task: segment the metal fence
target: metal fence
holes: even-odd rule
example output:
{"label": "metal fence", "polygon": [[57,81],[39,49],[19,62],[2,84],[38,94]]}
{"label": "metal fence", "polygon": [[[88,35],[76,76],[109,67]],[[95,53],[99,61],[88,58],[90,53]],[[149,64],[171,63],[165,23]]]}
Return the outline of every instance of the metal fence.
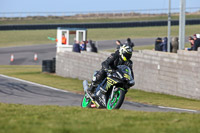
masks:
{"label": "metal fence", "polygon": [[[111,15],[115,16],[115,14],[121,14],[125,16],[125,14],[130,14],[132,13],[140,15],[149,14],[149,15],[158,14],[166,14],[168,13],[168,9],[166,8],[162,9],[147,9],[129,10],[125,10],[107,11],[86,11],[72,12],[66,11],[68,12],[0,12],[0,16],[1,18],[18,17],[38,16],[44,16],[42,17],[53,16],[70,16],[94,14],[100,15],[101,17],[101,14],[113,14]],[[198,12],[200,11],[200,7],[188,7],[187,9],[186,7],[186,12],[189,13],[194,12]],[[179,13],[179,8],[172,8],[171,11],[173,13]]]}
{"label": "metal fence", "polygon": [[[78,28],[114,28],[131,27],[139,27],[156,26],[165,26],[167,25],[167,21],[144,21],[140,22],[129,22],[111,23],[92,23],[74,24],[41,24],[31,25],[33,24],[27,25],[0,25],[0,30],[34,30],[51,29],[57,29],[57,27],[61,27]],[[189,25],[200,24],[200,19],[194,19],[190,20],[186,20],[186,25]],[[179,23],[179,21],[177,20],[172,20],[171,23],[171,25],[178,25]]]}

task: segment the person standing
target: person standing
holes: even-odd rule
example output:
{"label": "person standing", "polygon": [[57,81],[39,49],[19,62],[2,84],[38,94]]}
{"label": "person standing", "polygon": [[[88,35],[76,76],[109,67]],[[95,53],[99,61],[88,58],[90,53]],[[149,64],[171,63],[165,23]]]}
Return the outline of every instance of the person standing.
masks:
{"label": "person standing", "polygon": [[89,40],[87,44],[86,50],[87,52],[91,52],[91,46],[92,40]]}
{"label": "person standing", "polygon": [[194,40],[190,35],[189,39],[190,45],[191,43],[191,48],[187,48],[185,49],[189,51],[193,50],[194,44]]}
{"label": "person standing", "polygon": [[62,36],[62,44],[66,44],[67,40],[64,34]]}
{"label": "person standing", "polygon": [[81,50],[80,47],[79,41],[75,41],[75,43],[73,45],[73,52],[78,52],[79,54]]}
{"label": "person standing", "polygon": [[158,37],[157,39],[156,37],[155,44],[155,51],[162,51],[162,38]]}
{"label": "person standing", "polygon": [[132,48],[134,47],[134,43],[132,42],[130,38],[127,38],[127,40],[128,41],[124,42]]}
{"label": "person standing", "polygon": [[81,51],[86,51],[86,41],[83,41],[80,43],[80,47]]}
{"label": "person standing", "polygon": [[97,48],[94,43],[91,43],[91,52],[93,52],[97,53],[98,52]]}
{"label": "person standing", "polygon": [[172,53],[177,53],[179,42],[178,41],[178,37],[173,37],[172,40]]}
{"label": "person standing", "polygon": [[92,40],[89,40],[87,46],[87,51],[92,52],[93,52],[97,53],[98,51],[97,47],[95,45]]}
{"label": "person standing", "polygon": [[167,52],[167,47],[168,39],[169,38],[165,37],[164,38],[162,41],[161,47],[162,45],[162,50],[163,52]]}
{"label": "person standing", "polygon": [[120,45],[121,47],[122,45],[120,40],[116,40],[116,42],[117,48],[115,49],[119,50],[120,49]]}
{"label": "person standing", "polygon": [[200,38],[197,38],[196,33],[194,36],[194,45],[193,50],[196,51],[198,50],[198,47],[200,47]]}

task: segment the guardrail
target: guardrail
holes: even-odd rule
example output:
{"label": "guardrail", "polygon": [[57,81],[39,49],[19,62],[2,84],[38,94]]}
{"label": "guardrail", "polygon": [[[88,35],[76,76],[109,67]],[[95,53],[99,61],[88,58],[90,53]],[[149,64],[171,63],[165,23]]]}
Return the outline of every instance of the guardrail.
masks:
{"label": "guardrail", "polygon": [[[117,15],[119,17],[120,13],[123,16],[125,16],[133,14],[138,16],[149,15],[164,15],[164,13],[167,17],[168,9],[169,8],[157,8],[155,9],[143,9],[125,10],[113,10],[95,11],[71,11],[53,12],[46,12],[48,11],[43,12],[39,11],[41,12],[8,12],[6,11],[2,12],[3,10],[0,12],[0,17],[10,18],[31,17],[42,17],[55,16],[60,17],[58,16],[69,17],[76,17],[76,18],[80,16],[91,16],[95,15],[96,17],[99,16],[104,15],[113,16]],[[191,14],[189,13],[197,14],[200,9],[200,7],[186,7],[185,10],[186,14]],[[171,15],[176,14],[180,12],[180,9],[178,8],[171,8]],[[199,6],[197,3],[196,6]]]}
{"label": "guardrail", "polygon": [[[0,30],[36,30],[53,29],[57,29],[57,27],[61,27],[78,28],[111,28],[115,28],[132,27],[140,27],[157,26],[167,26],[167,21],[141,21],[137,22],[125,22],[107,23],[85,23],[67,24],[33,24],[15,25],[0,25]],[[189,25],[200,24],[200,19],[189,19],[191,20],[186,20],[186,25]],[[179,20],[172,20],[171,23],[171,25],[177,25],[179,24]]]}

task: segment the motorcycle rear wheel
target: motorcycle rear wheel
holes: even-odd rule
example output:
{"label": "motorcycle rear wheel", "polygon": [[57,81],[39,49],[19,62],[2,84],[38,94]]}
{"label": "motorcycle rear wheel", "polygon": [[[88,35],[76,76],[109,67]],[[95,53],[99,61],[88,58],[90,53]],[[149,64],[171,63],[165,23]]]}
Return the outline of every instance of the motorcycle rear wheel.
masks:
{"label": "motorcycle rear wheel", "polygon": [[114,91],[114,95],[112,99],[111,98],[110,96],[107,103],[107,109],[110,110],[115,109],[119,109],[121,106],[124,100],[125,96],[125,91],[121,89],[117,90],[115,93]]}

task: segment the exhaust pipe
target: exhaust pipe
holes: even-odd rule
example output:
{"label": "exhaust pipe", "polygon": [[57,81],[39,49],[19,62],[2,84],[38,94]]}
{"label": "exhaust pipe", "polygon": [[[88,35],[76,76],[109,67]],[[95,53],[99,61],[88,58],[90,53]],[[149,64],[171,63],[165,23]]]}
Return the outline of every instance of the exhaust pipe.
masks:
{"label": "exhaust pipe", "polygon": [[88,81],[86,80],[84,80],[83,83],[84,92],[86,92],[88,88]]}

